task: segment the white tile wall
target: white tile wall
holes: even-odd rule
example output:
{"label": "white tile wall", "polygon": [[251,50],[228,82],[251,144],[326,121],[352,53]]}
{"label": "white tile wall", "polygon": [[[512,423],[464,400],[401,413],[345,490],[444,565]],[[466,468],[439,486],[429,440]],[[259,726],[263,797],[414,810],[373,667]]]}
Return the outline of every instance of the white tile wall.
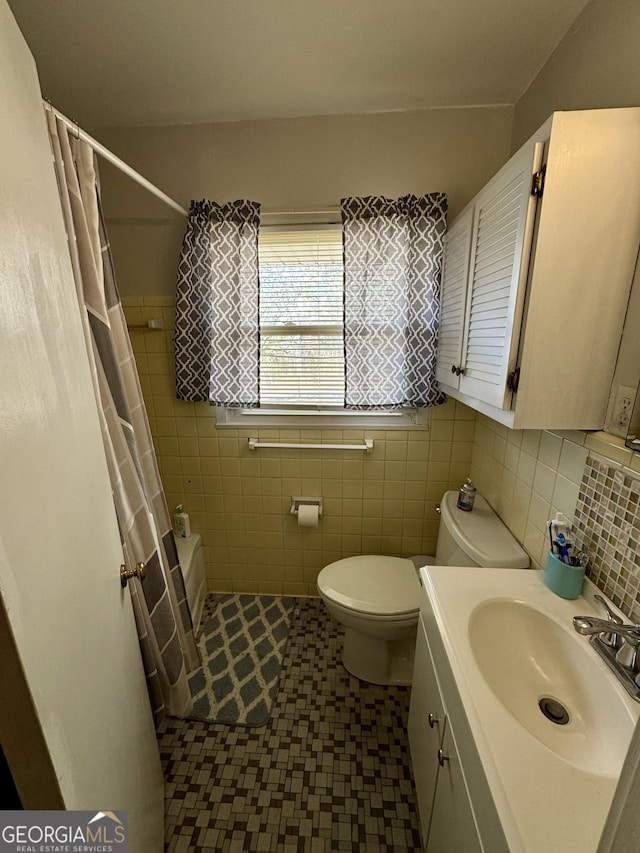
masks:
{"label": "white tile wall", "polygon": [[530,555],[533,566],[543,567],[548,549],[546,522],[560,510],[570,519],[574,519],[587,458],[591,455],[631,476],[640,476],[640,456],[625,448],[621,440],[605,433],[563,432],[510,430],[483,415],[477,415],[471,469],[475,483]]}

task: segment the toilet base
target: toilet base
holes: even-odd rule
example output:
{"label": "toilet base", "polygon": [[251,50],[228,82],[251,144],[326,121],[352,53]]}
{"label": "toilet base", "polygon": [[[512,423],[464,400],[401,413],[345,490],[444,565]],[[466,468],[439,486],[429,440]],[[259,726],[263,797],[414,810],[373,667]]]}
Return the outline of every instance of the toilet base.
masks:
{"label": "toilet base", "polygon": [[363,681],[374,684],[385,685],[410,686],[412,682],[413,666],[417,625],[407,630],[403,637],[389,641],[367,635],[345,626],[345,633],[342,660],[345,669],[351,674]]}

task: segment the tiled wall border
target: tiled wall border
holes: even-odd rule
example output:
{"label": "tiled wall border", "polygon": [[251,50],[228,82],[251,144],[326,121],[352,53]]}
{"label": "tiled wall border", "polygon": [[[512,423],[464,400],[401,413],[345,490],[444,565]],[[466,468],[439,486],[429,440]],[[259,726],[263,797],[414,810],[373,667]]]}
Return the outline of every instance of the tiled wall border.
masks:
{"label": "tiled wall border", "polygon": [[609,460],[589,455],[582,479],[574,521],[575,538],[577,546],[589,555],[587,575],[623,613],[636,623],[640,621],[640,475],[633,476],[631,471],[612,464]]}

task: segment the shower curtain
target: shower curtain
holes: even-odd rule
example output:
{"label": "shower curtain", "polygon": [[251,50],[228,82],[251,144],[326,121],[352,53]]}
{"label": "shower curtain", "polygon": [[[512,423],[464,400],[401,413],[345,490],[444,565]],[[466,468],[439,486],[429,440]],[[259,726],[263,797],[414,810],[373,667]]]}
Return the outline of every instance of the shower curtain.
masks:
{"label": "shower curtain", "polygon": [[111,255],[103,223],[94,153],[90,146],[72,135],[63,122],[47,111],[50,138],[83,325],[126,567],[131,568],[144,561],[148,573],[143,583],[137,578],[128,581],[153,714],[157,725],[165,714],[185,718],[193,708],[187,674],[201,664],[165,498],[160,478],[135,363],[114,276]]}

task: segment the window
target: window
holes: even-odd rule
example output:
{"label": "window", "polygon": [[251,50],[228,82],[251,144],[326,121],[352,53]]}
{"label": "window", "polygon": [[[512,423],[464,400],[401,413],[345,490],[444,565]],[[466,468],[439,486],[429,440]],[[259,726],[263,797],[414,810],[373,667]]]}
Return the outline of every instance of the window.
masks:
{"label": "window", "polygon": [[363,427],[390,429],[424,429],[427,422],[426,410],[411,410],[388,412],[349,411],[344,409],[343,268],[342,226],[326,225],[294,228],[268,227],[261,228],[258,244],[260,279],[260,409],[216,409],[219,426],[252,426],[299,427],[322,426]]}
{"label": "window", "polygon": [[285,407],[340,408],[344,401],[343,287],[342,244],[340,230],[327,230],[261,233],[259,241],[260,297],[260,407]]}

